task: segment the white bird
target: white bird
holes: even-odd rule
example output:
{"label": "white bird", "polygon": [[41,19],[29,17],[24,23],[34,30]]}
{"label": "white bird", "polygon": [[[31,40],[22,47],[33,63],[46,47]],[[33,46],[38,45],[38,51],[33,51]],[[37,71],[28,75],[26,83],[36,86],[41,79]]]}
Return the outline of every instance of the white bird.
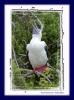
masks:
{"label": "white bird", "polygon": [[46,45],[47,44],[43,41],[41,41],[42,35],[43,26],[40,21],[41,20],[37,19],[40,24],[41,24],[41,29],[40,27],[39,29],[37,25],[33,25],[32,39],[31,40],[29,44],[27,44],[26,50],[27,48],[29,60],[33,68],[40,67],[41,66],[45,66],[48,60],[47,54],[45,49]]}

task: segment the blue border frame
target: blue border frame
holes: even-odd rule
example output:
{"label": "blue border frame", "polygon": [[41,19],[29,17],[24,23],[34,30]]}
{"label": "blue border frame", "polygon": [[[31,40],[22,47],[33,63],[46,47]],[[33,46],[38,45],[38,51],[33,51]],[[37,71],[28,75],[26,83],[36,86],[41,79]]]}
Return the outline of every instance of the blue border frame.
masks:
{"label": "blue border frame", "polygon": [[74,70],[73,72],[74,65],[73,67],[74,55],[73,53],[74,51],[73,47],[74,49],[73,39],[74,37],[73,36],[74,32],[73,27],[73,21],[74,15],[73,6],[72,2],[71,2],[68,0],[44,0],[46,1],[42,0],[43,1],[39,0],[27,0],[23,1],[25,0],[21,0],[17,1],[19,0],[14,1],[12,0],[5,0],[5,2],[4,2],[1,0],[0,3],[0,48],[1,46],[0,51],[0,97],[1,97],[0,99],[8,99],[8,98],[12,100],[15,99],[25,99],[24,98],[25,97],[26,100],[27,98],[30,99],[34,99],[32,98],[36,99],[40,98],[41,99],[45,99],[46,97],[46,96],[39,96],[41,97],[37,96],[24,96],[20,97],[22,96],[16,96],[17,97],[15,98],[15,96],[11,96],[12,97],[8,96],[4,96],[4,4],[70,4],[70,17],[71,15],[70,20],[70,83],[71,81],[70,90],[70,96],[50,96],[48,97],[47,95],[47,100],[48,99],[52,99],[50,100],[56,99],[63,100],[64,98],[68,100],[68,99],[71,100],[73,99],[73,95],[74,95],[73,91],[74,87],[73,89],[74,83],[73,78],[74,80],[73,74]]}

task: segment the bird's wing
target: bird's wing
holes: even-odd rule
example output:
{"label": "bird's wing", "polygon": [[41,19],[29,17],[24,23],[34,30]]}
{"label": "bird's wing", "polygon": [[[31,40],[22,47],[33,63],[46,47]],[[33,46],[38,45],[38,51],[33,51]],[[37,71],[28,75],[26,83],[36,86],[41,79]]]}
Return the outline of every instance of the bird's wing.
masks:
{"label": "bird's wing", "polygon": [[44,41],[42,41],[42,44],[46,52],[46,53],[48,57],[48,47]]}
{"label": "bird's wing", "polygon": [[47,44],[44,48],[46,52],[46,53],[48,57],[48,49]]}

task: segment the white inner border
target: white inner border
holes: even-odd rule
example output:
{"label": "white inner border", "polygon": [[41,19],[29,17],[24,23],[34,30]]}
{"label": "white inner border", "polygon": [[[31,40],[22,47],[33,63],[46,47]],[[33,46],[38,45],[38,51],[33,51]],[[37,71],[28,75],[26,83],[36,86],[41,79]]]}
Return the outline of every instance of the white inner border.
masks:
{"label": "white inner border", "polygon": [[[5,76],[4,74],[5,78],[4,76],[5,84],[4,82],[5,92],[4,90],[5,95],[67,95],[71,94],[69,92],[69,84],[70,86],[69,79],[69,74],[70,76],[69,69],[70,71],[69,66],[69,33],[70,35],[69,30],[69,16],[70,18],[69,13],[69,5],[5,5],[5,71],[4,69]],[[16,9],[16,10],[20,9],[24,10],[22,9],[34,9],[34,8],[31,7],[35,7],[35,9],[36,9],[43,10],[47,10],[51,11],[52,9],[52,11],[56,10],[60,11],[58,10],[63,10],[62,19],[62,25],[64,34],[63,37],[62,41],[63,45],[63,55],[64,61],[63,59],[64,66],[64,70],[60,70],[62,71],[63,74],[64,72],[64,91],[62,88],[61,90],[58,88],[46,90],[15,90],[17,91],[12,90],[10,86],[11,86],[10,77],[10,69],[11,65],[10,64],[10,59],[12,58],[11,51],[12,53],[11,48],[12,48],[11,41],[12,32],[11,31],[11,13],[12,9]]]}

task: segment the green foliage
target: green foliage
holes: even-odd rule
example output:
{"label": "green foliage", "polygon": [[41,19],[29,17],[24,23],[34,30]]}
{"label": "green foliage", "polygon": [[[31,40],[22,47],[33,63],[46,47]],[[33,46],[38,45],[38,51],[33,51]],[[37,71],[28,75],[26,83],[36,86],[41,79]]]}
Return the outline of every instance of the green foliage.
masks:
{"label": "green foliage", "polygon": [[20,68],[28,68],[29,70],[30,66],[30,65],[25,67],[24,65],[28,60],[27,56],[22,56],[18,54],[26,54],[26,43],[28,44],[30,41],[32,37],[32,26],[33,20],[31,14],[30,14],[27,12],[25,12],[24,16],[22,12],[17,12],[17,11],[12,13],[12,24],[13,22],[12,27],[12,47],[14,47],[16,53],[16,57],[19,65],[19,69],[16,65],[14,61],[14,57],[13,60],[12,64],[13,66],[13,83],[16,88],[26,89],[43,88],[55,87],[59,85],[59,79],[60,81],[59,76],[57,70],[60,70],[60,16],[58,12],[35,12],[35,15],[40,19],[44,26],[42,34],[42,40],[45,41],[48,47],[48,59],[49,59],[48,61],[52,67],[49,71],[48,73],[47,71],[47,75],[51,76],[51,83],[50,83],[41,76],[39,80],[36,80],[36,78],[34,74],[33,73],[32,77],[28,78],[24,78],[23,74],[21,74]]}
{"label": "green foliage", "polygon": [[47,89],[50,87],[54,87],[60,85],[58,84],[58,80],[59,80],[57,75],[58,75],[54,70],[50,69],[49,71],[45,72],[46,77],[47,75],[51,75],[50,76],[52,80],[52,83],[50,83],[46,80],[44,80],[46,79],[41,76],[39,80],[36,80],[35,74],[31,74],[33,75],[30,77],[26,77],[25,79],[24,75],[26,72],[25,70],[23,75],[22,73],[20,72],[24,70],[22,69],[20,70],[16,65],[13,59],[12,63],[13,67],[12,66],[13,78],[13,88],[15,88],[19,89],[17,88],[22,89],[40,89],[38,88],[43,89],[44,87],[44,89],[48,88]]}

